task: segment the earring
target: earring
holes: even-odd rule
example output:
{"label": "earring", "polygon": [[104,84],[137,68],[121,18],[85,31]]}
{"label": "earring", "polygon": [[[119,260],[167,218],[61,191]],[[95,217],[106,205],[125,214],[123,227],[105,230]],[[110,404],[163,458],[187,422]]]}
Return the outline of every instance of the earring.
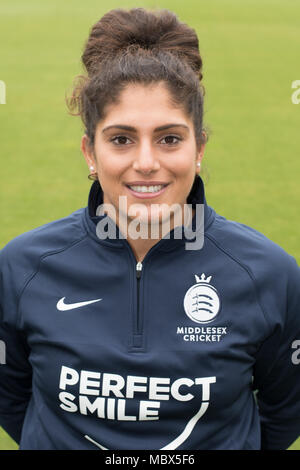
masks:
{"label": "earring", "polygon": [[198,169],[200,169],[201,165],[200,161],[199,163],[198,161],[197,164]]}
{"label": "earring", "polygon": [[95,169],[93,165],[92,164],[89,168],[91,172],[92,173],[88,175],[88,179],[92,180],[94,181],[98,179],[98,175],[97,172],[94,171],[94,169]]}
{"label": "earring", "polygon": [[88,175],[88,179],[93,180],[91,181],[95,181],[98,180],[98,176],[97,172],[93,173],[92,173]]}

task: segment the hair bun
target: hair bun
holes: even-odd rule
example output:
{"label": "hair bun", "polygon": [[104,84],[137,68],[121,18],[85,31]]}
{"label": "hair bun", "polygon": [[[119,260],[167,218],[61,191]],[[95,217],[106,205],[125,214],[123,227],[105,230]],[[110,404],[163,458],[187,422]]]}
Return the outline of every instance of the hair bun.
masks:
{"label": "hair bun", "polygon": [[146,49],[153,52],[164,51],[170,53],[175,54],[188,64],[201,80],[202,76],[201,70],[202,66],[202,61],[199,52],[199,47],[197,35],[194,30],[187,25],[179,21],[175,13],[165,9],[152,11],[141,8],[134,8],[130,10],[117,9],[112,10],[105,14],[92,28],[82,56],[82,61],[89,75],[90,76],[98,72],[104,62],[112,60],[116,55],[128,52],[134,53],[136,50]]}

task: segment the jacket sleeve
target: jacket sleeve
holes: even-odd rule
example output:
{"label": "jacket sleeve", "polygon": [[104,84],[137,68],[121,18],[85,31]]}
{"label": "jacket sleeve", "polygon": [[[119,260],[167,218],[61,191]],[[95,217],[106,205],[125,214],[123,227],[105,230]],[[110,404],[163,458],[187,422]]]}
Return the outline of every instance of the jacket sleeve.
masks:
{"label": "jacket sleeve", "polygon": [[276,274],[282,281],[281,289],[274,293],[275,303],[286,306],[274,322],[277,312],[273,309],[273,330],[269,337],[261,346],[257,355],[254,370],[254,388],[257,392],[256,397],[260,415],[261,425],[261,449],[285,450],[300,436],[300,270],[294,258],[289,257],[287,272],[287,281],[285,282],[284,267]]}
{"label": "jacket sleeve", "polygon": [[20,442],[22,427],[26,410],[31,394],[32,369],[28,359],[29,355],[29,349],[23,332],[17,328],[16,322],[17,314],[17,300],[14,294],[15,285],[12,285],[13,281],[11,274],[11,269],[7,267],[4,257],[3,250],[0,253],[0,349],[1,353],[0,360],[0,424],[9,435],[18,443]]}

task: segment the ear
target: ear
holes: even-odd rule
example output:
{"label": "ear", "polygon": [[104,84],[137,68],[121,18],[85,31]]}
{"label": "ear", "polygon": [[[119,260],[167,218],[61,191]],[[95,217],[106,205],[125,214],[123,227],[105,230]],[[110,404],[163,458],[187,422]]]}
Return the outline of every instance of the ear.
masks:
{"label": "ear", "polygon": [[[207,135],[206,135],[205,131],[202,131],[202,142],[200,146],[197,150],[196,159],[196,171],[197,175],[199,172],[202,160],[204,155],[205,147],[207,139]],[[199,162],[200,164],[200,165],[197,165]]]}
{"label": "ear", "polygon": [[80,147],[85,159],[87,164],[89,168],[93,167],[93,169],[96,169],[96,161],[94,153],[88,137],[85,133],[81,139],[81,143]]}

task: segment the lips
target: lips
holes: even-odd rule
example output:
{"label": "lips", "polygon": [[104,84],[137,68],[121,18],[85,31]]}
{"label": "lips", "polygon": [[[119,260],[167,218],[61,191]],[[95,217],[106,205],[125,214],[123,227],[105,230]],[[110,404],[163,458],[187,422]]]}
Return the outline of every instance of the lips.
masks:
{"label": "lips", "polygon": [[158,185],[162,185],[164,186],[169,184],[169,183],[161,181],[155,180],[148,181],[144,181],[140,180],[142,181],[134,181],[126,183],[125,182],[126,186],[145,186]]}
{"label": "lips", "polygon": [[165,185],[129,185],[129,188],[134,191],[142,193],[154,193],[159,191],[162,190]]}
{"label": "lips", "polygon": [[163,193],[168,185],[170,184],[168,183],[164,183],[153,181],[155,182],[147,182],[147,183],[138,181],[140,182],[134,182],[130,184],[126,184],[126,188],[127,187],[133,196],[140,198],[148,198],[155,197]]}

